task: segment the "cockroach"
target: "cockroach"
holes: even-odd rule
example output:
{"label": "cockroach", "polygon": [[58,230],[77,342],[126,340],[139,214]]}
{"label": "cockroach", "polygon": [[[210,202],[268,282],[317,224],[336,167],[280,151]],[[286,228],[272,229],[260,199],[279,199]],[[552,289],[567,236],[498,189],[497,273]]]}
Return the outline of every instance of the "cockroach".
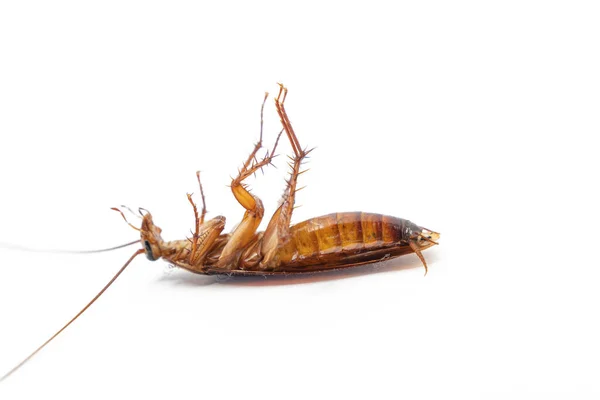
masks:
{"label": "cockroach", "polygon": [[[400,218],[367,212],[340,212],[309,219],[294,225],[290,224],[293,211],[298,177],[302,174],[301,167],[311,150],[301,147],[285,109],[284,104],[287,94],[287,88],[280,84],[279,92],[275,100],[275,106],[283,127],[276,139],[272,149],[259,161],[256,156],[262,147],[263,113],[268,94],[266,92],[261,109],[260,138],[229,187],[235,198],[246,211],[241,221],[231,233],[223,234],[226,218],[220,215],[205,222],[206,204],[199,171],[196,174],[201,196],[202,206],[201,213],[189,193],[187,197],[194,213],[195,225],[191,237],[183,240],[163,241],[161,230],[154,222],[150,212],[142,208],[138,209],[141,226],[137,227],[129,222],[121,209],[114,208],[132,228],[139,232],[140,240],[116,248],[139,243],[143,246],[134,253],[97,295],[66,324],[20,363],[2,377],[1,382],[21,367],[55,338],[82,314],[102,295],[137,256],[144,253],[150,261],[163,259],[171,264],[194,273],[210,275],[245,276],[266,276],[323,272],[353,267],[413,253],[418,256],[427,274],[427,264],[421,252],[437,244],[440,234]],[[271,164],[280,138],[284,131],[294,153],[289,164],[291,169],[280,204],[272,216],[264,232],[256,232],[264,216],[264,208],[261,200],[249,191],[244,181],[256,172]]]}

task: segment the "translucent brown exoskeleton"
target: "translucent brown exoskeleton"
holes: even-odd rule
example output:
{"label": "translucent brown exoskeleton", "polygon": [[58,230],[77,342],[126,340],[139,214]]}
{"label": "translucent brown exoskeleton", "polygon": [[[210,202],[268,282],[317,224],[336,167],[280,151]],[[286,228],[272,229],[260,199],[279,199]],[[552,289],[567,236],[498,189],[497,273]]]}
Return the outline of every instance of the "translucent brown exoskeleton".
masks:
{"label": "translucent brown exoskeleton", "polygon": [[[298,178],[302,173],[301,167],[310,151],[302,148],[292,127],[284,106],[287,90],[282,84],[274,103],[283,127],[270,151],[259,161],[256,156],[262,145],[263,111],[268,95],[266,93],[261,109],[261,126],[259,140],[231,183],[231,189],[235,198],[246,211],[242,220],[231,233],[223,234],[225,226],[225,217],[221,216],[205,221],[206,211],[205,199],[199,173],[196,173],[202,201],[202,209],[200,213],[190,194],[188,199],[193,208],[195,223],[192,237],[180,240],[166,241],[161,237],[162,230],[154,223],[151,213],[140,208],[141,226],[137,227],[129,222],[121,210],[114,207],[132,228],[139,232],[141,246],[100,292],[73,318],[29,356],[0,379],[4,380],[13,373],[57,336],[95,302],[126,268],[137,255],[144,254],[151,261],[163,259],[172,264],[195,273],[213,275],[271,275],[308,273],[334,270],[372,263],[414,252],[419,257],[427,273],[427,265],[421,251],[436,245],[440,234],[400,218],[367,212],[340,212],[309,219],[291,226]],[[291,171],[279,206],[273,214],[264,232],[256,232],[264,216],[264,208],[261,200],[249,191],[244,181],[259,170],[271,164],[280,138],[284,131],[293,149],[290,165]]]}

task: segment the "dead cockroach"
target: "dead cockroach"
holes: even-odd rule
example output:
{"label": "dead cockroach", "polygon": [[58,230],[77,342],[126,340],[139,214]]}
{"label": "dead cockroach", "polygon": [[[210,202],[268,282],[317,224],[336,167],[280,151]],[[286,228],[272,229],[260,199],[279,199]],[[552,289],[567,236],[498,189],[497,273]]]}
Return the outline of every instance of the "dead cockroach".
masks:
{"label": "dead cockroach", "polygon": [[[190,194],[186,195],[194,211],[195,227],[192,237],[182,240],[164,241],[161,236],[161,229],[153,223],[152,215],[147,210],[140,208],[141,224],[139,228],[130,223],[120,209],[114,208],[132,228],[139,232],[142,248],[136,251],[114,276],[90,302],[66,324],[24,360],[2,377],[0,381],[6,379],[42,349],[72,323],[96,301],[127,267],[136,256],[143,254],[151,261],[163,259],[174,265],[195,273],[211,275],[255,275],[259,276],[293,274],[328,271],[372,263],[414,252],[419,257],[427,272],[427,266],[422,251],[436,244],[440,234],[403,219],[379,214],[360,212],[340,212],[314,218],[290,226],[298,177],[302,173],[301,166],[311,150],[302,149],[284,107],[287,90],[281,83],[279,93],[275,100],[275,105],[283,127],[276,140],[272,150],[259,161],[255,158],[262,145],[263,112],[268,92],[265,96],[261,109],[261,127],[259,140],[237,175],[231,182],[231,189],[236,199],[246,210],[243,219],[232,233],[222,234],[226,219],[221,215],[205,222],[206,208],[199,172],[197,176],[202,202],[202,209],[200,213]],[[264,232],[256,232],[264,214],[263,204],[259,198],[249,192],[244,180],[272,162],[277,145],[284,131],[294,151],[290,164],[291,170],[281,202]]]}

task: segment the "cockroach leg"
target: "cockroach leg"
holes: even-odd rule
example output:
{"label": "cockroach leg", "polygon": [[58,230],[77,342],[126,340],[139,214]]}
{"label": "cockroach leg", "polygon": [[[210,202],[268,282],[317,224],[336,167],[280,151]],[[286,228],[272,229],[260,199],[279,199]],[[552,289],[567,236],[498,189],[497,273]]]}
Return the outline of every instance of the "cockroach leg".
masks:
{"label": "cockroach leg", "polygon": [[205,197],[202,186],[200,178],[200,171],[197,171],[196,174],[201,196],[202,205],[202,209],[200,217],[198,215],[198,210],[196,205],[192,198],[192,194],[188,193],[187,196],[188,200],[192,206],[194,214],[195,224],[195,229],[193,233],[193,239],[189,239],[192,245],[188,258],[188,263],[193,266],[197,260],[196,254],[198,248],[197,244],[200,234],[200,226],[204,225],[205,217],[206,213],[207,213]]}
{"label": "cockroach leg", "polygon": [[287,136],[294,152],[290,165],[291,169],[290,176],[286,182],[287,185],[283,195],[281,204],[272,217],[265,231],[260,252],[263,257],[260,266],[265,269],[271,269],[277,267],[280,261],[278,258],[279,250],[282,246],[289,238],[290,223],[294,207],[296,189],[298,176],[305,171],[300,171],[301,164],[307,155],[311,150],[303,150],[293,129],[284,107],[284,103],[287,93],[287,88],[280,84],[280,90],[275,102],[276,108]]}
{"label": "cockroach leg", "polygon": [[279,134],[271,151],[266,153],[265,157],[259,161],[256,160],[256,155],[258,151],[262,146],[263,112],[268,93],[266,93],[261,109],[261,126],[259,140],[255,145],[253,150],[239,171],[237,177],[232,179],[231,188],[233,194],[239,204],[246,209],[243,219],[232,234],[227,244],[223,249],[216,266],[218,268],[231,268],[235,263],[231,261],[239,255],[240,251],[251,241],[264,215],[264,209],[261,199],[249,192],[247,185],[243,183],[244,180],[259,170],[271,163],[283,130]]}
{"label": "cockroach leg", "polygon": [[187,193],[187,197],[193,209],[194,216],[195,222],[195,228],[192,239],[189,239],[191,245],[191,249],[188,256],[188,263],[192,266],[194,263],[197,248],[197,244],[199,236],[199,231],[201,222],[198,216],[198,212],[197,207],[195,203],[192,198],[192,195],[189,193]]}
{"label": "cockroach leg", "polygon": [[200,171],[197,171],[196,174],[201,196],[202,204],[202,210],[200,220],[200,224],[204,223],[206,213],[207,213],[205,197],[203,190],[203,187],[201,183],[200,176]]}
{"label": "cockroach leg", "polygon": [[187,196],[188,200],[193,208],[195,224],[195,229],[193,233],[193,239],[188,240],[191,242],[192,246],[188,256],[188,263],[193,266],[196,259],[197,243],[199,238],[200,226],[204,224],[205,216],[207,212],[205,198],[200,178],[200,171],[197,171],[196,174],[201,196],[202,204],[202,209],[200,218],[198,215],[198,210],[196,205],[192,198],[192,194],[188,193]]}

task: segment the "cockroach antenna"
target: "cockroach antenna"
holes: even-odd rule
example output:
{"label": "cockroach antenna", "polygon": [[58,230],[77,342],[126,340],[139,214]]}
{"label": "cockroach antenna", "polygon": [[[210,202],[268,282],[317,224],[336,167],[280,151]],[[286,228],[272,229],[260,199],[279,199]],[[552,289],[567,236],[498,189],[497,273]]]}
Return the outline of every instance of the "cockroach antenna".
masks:
{"label": "cockroach antenna", "polygon": [[81,315],[105,292],[126,268],[133,260],[137,256],[144,253],[144,249],[138,249],[129,259],[113,277],[87,305],[83,308],[68,322],[60,329],[27,357],[8,372],[0,378],[0,382],[2,382],[18,370],[39,352],[63,331]]}
{"label": "cockroach antenna", "polygon": [[0,242],[0,247],[12,250],[25,251],[25,252],[44,253],[67,254],[89,254],[107,252],[119,249],[133,245],[140,242],[136,240],[131,242],[116,246],[108,248],[89,250],[76,250],[54,249],[40,249]]}

